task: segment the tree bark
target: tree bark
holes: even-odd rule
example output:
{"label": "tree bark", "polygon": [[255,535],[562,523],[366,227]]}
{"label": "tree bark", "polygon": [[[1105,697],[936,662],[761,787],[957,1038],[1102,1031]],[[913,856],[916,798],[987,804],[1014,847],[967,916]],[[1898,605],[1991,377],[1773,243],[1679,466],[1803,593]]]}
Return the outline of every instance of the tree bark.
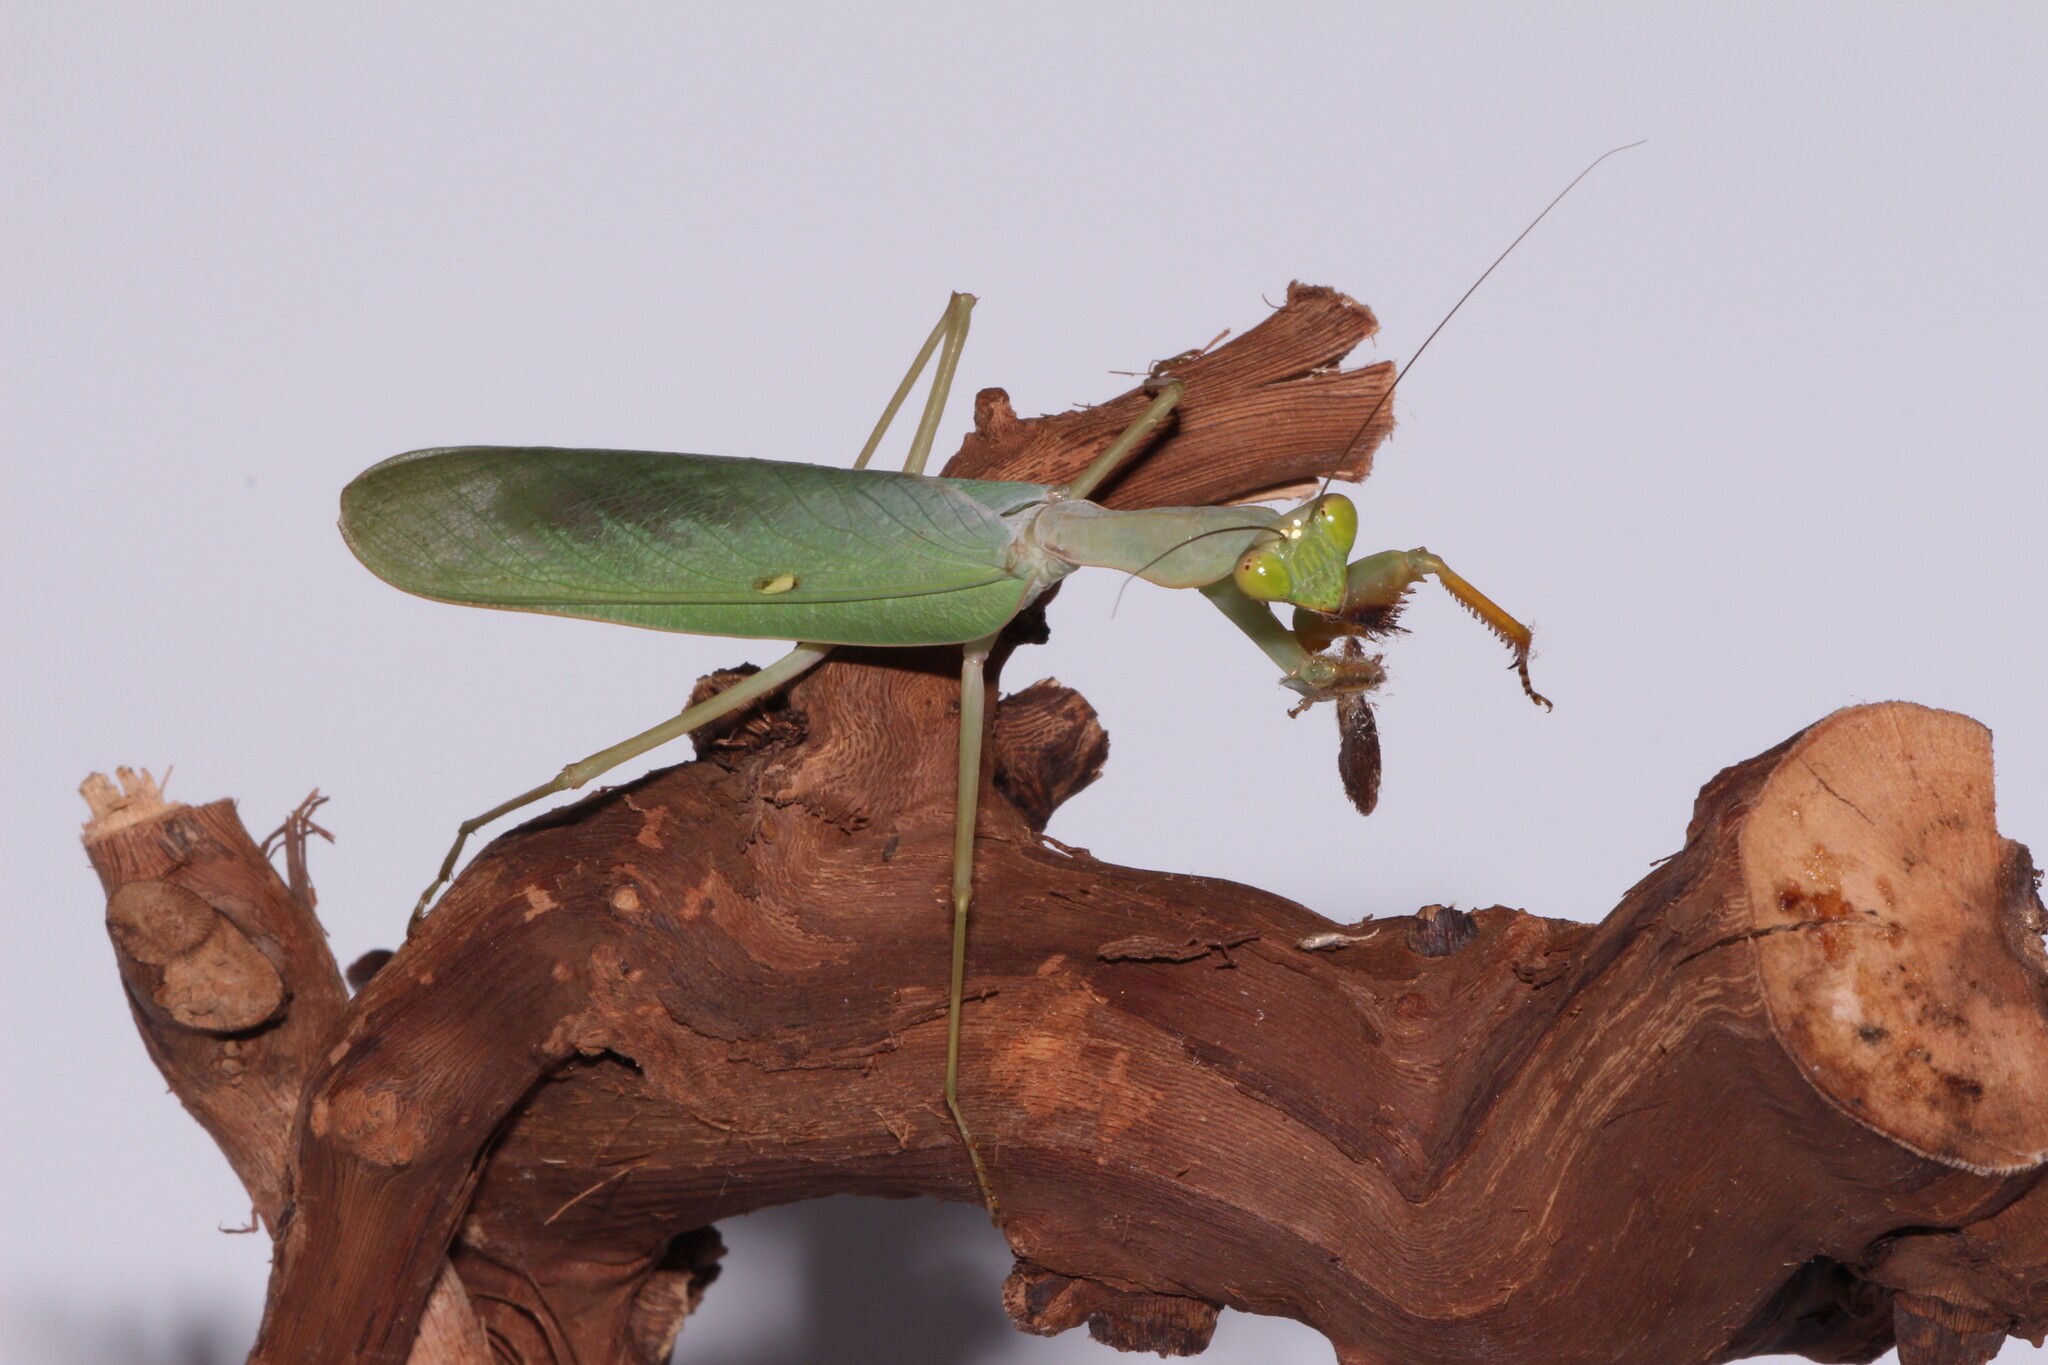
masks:
{"label": "tree bark", "polygon": [[[1299,1318],[1329,1336],[1342,1362],[1708,1362],[1773,1351],[1865,1361],[1897,1341],[1907,1365],[1987,1360],[2007,1334],[2048,1330],[2048,956],[2031,858],[1995,829],[1989,734],[1967,718],[1902,704],[1844,710],[1707,783],[1682,849],[1595,925],[1441,907],[1343,929],[1252,887],[1105,865],[1040,837],[1049,812],[1099,772],[1107,745],[1084,701],[1044,682],[995,708],[979,833],[961,1088],[1019,1261],[1003,1298],[1019,1327],[1048,1333],[1080,1325],[1122,1349],[1199,1351],[1221,1305]],[[847,651],[700,745],[700,757],[530,822],[487,848],[418,933],[345,1005],[309,902],[278,879],[223,805],[131,811],[103,791],[88,838],[139,1028],[167,1077],[235,1163],[279,1245],[257,1361],[428,1361],[659,1362],[717,1266],[717,1218],[832,1193],[980,1197],[938,1092],[943,1066],[957,651]],[[1371,314],[1329,291],[1291,290],[1288,307],[1233,345],[1181,366],[1189,403],[1117,497],[1137,502],[1221,500],[1300,480],[1343,454],[1369,462],[1386,371],[1330,372]],[[1083,463],[1121,422],[1084,413],[1020,423],[992,390],[964,456],[977,476],[1054,477]],[[1237,422],[1249,405],[1266,423],[1271,462],[1241,457]]]}

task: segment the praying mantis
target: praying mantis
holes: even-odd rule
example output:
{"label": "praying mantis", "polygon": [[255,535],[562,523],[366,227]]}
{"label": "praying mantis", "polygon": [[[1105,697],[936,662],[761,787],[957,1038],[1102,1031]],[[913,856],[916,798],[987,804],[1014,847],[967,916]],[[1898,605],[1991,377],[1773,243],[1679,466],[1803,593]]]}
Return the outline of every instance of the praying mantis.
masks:
{"label": "praying mantis", "polygon": [[[1326,488],[1293,509],[1212,506],[1114,510],[1087,500],[1170,414],[1185,392],[1169,361],[1153,368],[1148,406],[1077,476],[1063,485],[928,477],[923,473],[966,338],[973,296],[954,293],[851,468],[651,452],[474,446],[428,449],[392,457],[360,474],[341,494],[341,530],[352,551],[378,576],[409,593],[458,604],[543,613],[688,633],[799,641],[783,658],[664,722],[562,769],[555,777],[465,822],[413,914],[414,925],[452,873],[470,834],[504,815],[597,776],[754,702],[816,666],[837,646],[962,646],[958,779],[950,893],[952,920],[944,1098],[992,1215],[997,1209],[987,1170],[958,1101],[958,1059],[985,703],[984,665],[1001,630],[1050,587],[1081,566],[1114,569],[1164,587],[1198,590],[1273,662],[1303,708],[1328,700],[1338,707],[1345,788],[1362,812],[1375,801],[1380,761],[1369,699],[1385,672],[1358,642],[1388,632],[1407,592],[1432,577],[1507,645],[1526,695],[1548,708],[1528,679],[1531,631],[1427,550],[1385,551],[1348,562],[1358,524],[1354,503]],[[933,356],[930,388],[901,473],[866,467]],[[1295,609],[1284,626],[1273,609]]]}

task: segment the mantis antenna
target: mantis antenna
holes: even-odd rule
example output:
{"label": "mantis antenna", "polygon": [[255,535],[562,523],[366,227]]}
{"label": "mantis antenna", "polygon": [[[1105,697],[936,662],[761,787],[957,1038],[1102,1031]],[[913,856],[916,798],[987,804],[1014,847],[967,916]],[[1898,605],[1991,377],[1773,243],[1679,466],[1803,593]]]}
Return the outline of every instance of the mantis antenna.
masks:
{"label": "mantis antenna", "polygon": [[[1544,207],[1470,285],[1397,372],[1392,382],[1370,411],[1340,457],[1339,465],[1350,455],[1391,400],[1393,393],[1437,336],[1498,267],[1573,189],[1607,159],[1619,153],[1643,145],[1648,139],[1639,140],[1613,148],[1594,159]],[[1326,492],[1335,474],[1325,476],[1319,494]]]}
{"label": "mantis antenna", "polygon": [[[1646,138],[1610,149],[1594,159],[1548,203],[1494,259],[1435,325],[1407,361],[1400,366],[1393,380],[1372,407],[1335,462],[1340,469],[1390,402],[1395,391],[1430,345],[1488,278],[1568,194],[1603,162],[1618,153],[1644,145]],[[1094,466],[1069,489],[1077,495],[1085,496],[1109,469],[1113,469],[1124,452],[1121,448],[1097,461],[1103,472],[1099,474]],[[1197,536],[1165,551],[1143,566],[1127,575],[1112,608],[1114,613],[1131,581],[1143,575],[1145,571],[1201,537]],[[1323,478],[1317,490],[1317,498],[1327,493],[1335,475],[1334,471]],[[938,334],[936,330],[932,341],[928,341],[919,363],[937,342]],[[1178,356],[1154,366],[1155,374],[1165,365],[1182,358]],[[1226,529],[1205,531],[1202,536],[1226,534]],[[1188,354],[1199,355],[1209,348],[1204,348]],[[1145,421],[1144,429],[1148,431],[1152,422]],[[1177,381],[1173,397],[1179,397]]]}

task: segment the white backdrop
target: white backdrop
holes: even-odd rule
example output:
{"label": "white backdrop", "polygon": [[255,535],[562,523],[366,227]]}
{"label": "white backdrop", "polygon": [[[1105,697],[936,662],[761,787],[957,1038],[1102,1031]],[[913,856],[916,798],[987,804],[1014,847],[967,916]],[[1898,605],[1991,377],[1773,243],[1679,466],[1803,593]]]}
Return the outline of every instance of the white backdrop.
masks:
{"label": "white backdrop", "polygon": [[[959,437],[976,387],[1005,384],[1023,413],[1108,397],[1151,360],[1258,321],[1292,277],[1339,286],[1374,306],[1386,328],[1368,359],[1405,356],[1491,257],[1594,154],[1632,138],[1487,285],[1399,392],[1399,431],[1362,496],[1362,549],[1427,544],[1536,627],[1548,717],[1522,701],[1496,644],[1439,595],[1418,599],[1380,710],[1388,770],[1380,814],[1360,823],[1336,791],[1328,717],[1289,722],[1269,667],[1191,595],[1134,588],[1111,620],[1112,576],[1075,580],[1053,611],[1054,641],[1013,661],[1011,687],[1054,673],[1094,701],[1115,741],[1107,776],[1058,815],[1051,833],[1122,862],[1241,878],[1347,919],[1441,901],[1595,918],[1678,840],[1700,783],[1840,705],[1897,696],[1969,712],[1995,728],[2006,833],[2047,842],[2042,425],[2048,23],[2038,8],[1567,8],[1540,19],[1495,8],[1326,6],[1253,19],[1244,5],[1048,6],[987,22],[956,6],[741,9],[642,5],[58,6],[8,4],[0,44],[5,196],[4,833],[14,906],[4,992],[5,1240],[0,1351],[9,1361],[195,1365],[240,1359],[259,1310],[267,1259],[236,1183],[144,1059],[119,993],[71,790],[93,768],[176,765],[175,797],[236,797],[259,834],[315,784],[333,796],[314,869],[338,956],[390,943],[457,820],[674,709],[698,673],[774,649],[438,606],[398,595],[356,566],[333,531],[337,489],[362,466],[398,450],[453,441],[605,445],[845,462],[952,287],[982,297],[943,446]],[[683,1335],[682,1359],[748,1365],[815,1359],[1004,1362],[1107,1359],[1080,1334],[1045,1342],[1009,1332],[995,1300],[1008,1257],[975,1210],[831,1201],[728,1224],[729,1272]],[[1299,1325],[1226,1317],[1211,1360],[1326,1362],[1328,1345]]]}

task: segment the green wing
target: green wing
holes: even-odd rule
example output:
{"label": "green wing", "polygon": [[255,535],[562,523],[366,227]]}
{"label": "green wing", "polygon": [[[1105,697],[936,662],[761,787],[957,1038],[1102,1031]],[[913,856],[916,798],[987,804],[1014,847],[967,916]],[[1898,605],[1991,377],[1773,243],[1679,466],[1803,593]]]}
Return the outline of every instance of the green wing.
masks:
{"label": "green wing", "polygon": [[956,480],[712,456],[547,448],[459,447],[402,454],[368,469],[343,490],[341,530],[352,550],[374,573],[408,592],[449,602],[594,619],[678,632],[850,644],[909,645],[965,642],[995,632],[1021,608],[1029,582],[1009,569],[1014,534],[1001,517],[1047,497],[1042,485]]}

